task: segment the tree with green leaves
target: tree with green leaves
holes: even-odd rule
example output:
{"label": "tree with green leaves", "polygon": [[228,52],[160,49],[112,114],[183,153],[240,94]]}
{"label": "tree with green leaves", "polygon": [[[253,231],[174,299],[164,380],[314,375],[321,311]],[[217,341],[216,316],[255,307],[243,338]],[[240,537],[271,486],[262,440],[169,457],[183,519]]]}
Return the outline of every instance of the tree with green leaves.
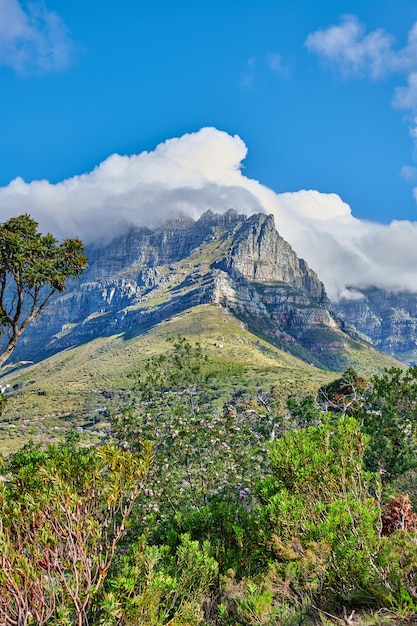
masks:
{"label": "tree with green leaves", "polygon": [[406,370],[399,368],[386,369],[382,374],[374,376],[369,380],[359,375],[350,367],[341,377],[319,388],[316,398],[309,396],[296,401],[289,399],[288,406],[292,419],[296,419],[300,424],[300,415],[310,419],[311,407],[319,409],[322,414],[330,413],[338,416],[349,415],[355,416],[361,426],[361,431],[371,437],[364,460],[366,469],[379,473],[384,484],[391,483],[405,473],[417,469],[417,367],[412,367]]}
{"label": "tree with green leaves", "polygon": [[319,408],[324,412],[333,412],[331,413],[354,415],[365,403],[365,397],[371,388],[371,384],[367,379],[361,376],[352,368],[348,368],[344,373],[342,377],[320,387],[318,391],[316,401]]}
{"label": "tree with green leaves", "polygon": [[28,325],[42,312],[54,293],[65,290],[67,278],[76,278],[88,266],[82,242],[78,239],[65,239],[61,244],[50,234],[44,235],[38,232],[38,223],[26,214],[8,220],[0,225],[0,332],[7,333],[8,339],[0,356],[0,367],[10,357],[20,337]]}
{"label": "tree with green leaves", "polygon": [[155,458],[150,477],[153,495],[158,493],[165,509],[177,514],[179,501],[189,509],[199,510],[217,496],[246,501],[250,490],[248,486],[250,478],[261,471],[262,461],[265,457],[265,446],[271,427],[268,415],[263,421],[258,415],[242,413],[229,403],[218,402],[216,384],[224,371],[220,363],[210,361],[199,344],[191,345],[183,336],[173,340],[173,350],[164,355],[153,357],[145,365],[143,372],[139,373],[132,406],[114,416],[112,422],[112,432],[115,439],[121,446],[134,451],[140,449],[143,440],[153,441]]}
{"label": "tree with green leaves", "polygon": [[192,539],[202,541],[209,539],[215,550],[214,555],[221,570],[238,569],[252,559],[255,549],[246,535],[252,520],[249,514],[253,501],[253,485],[263,473],[266,462],[266,448],[271,430],[273,417],[268,414],[263,416],[233,404],[227,394],[219,398],[219,383],[225,375],[231,379],[236,371],[231,362],[210,359],[200,344],[192,344],[183,337],[171,339],[173,350],[150,359],[138,375],[132,405],[112,418],[112,434],[116,441],[127,450],[140,451],[143,440],[152,441],[154,458],[147,484],[145,510],[162,522],[153,532],[154,541],[175,545],[185,531]]}
{"label": "tree with green leaves", "polygon": [[411,367],[405,371],[399,368],[389,368],[381,375],[377,375],[372,378],[372,385],[365,395],[365,401],[358,416],[362,423],[362,430],[372,436],[365,458],[365,463],[368,469],[379,472],[384,483],[390,483],[405,472],[417,468],[417,367]]}

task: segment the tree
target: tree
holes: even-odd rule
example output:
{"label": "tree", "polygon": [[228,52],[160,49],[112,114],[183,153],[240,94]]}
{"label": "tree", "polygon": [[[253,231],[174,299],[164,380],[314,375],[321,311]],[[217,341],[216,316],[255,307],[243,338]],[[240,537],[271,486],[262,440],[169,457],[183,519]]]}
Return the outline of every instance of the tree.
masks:
{"label": "tree", "polygon": [[173,351],[150,359],[145,365],[143,373],[139,375],[132,406],[112,418],[112,433],[116,441],[124,447],[134,451],[140,449],[143,440],[153,441],[155,458],[151,472],[152,496],[159,496],[164,509],[176,514],[181,503],[188,509],[200,510],[218,496],[246,502],[250,491],[248,485],[255,473],[260,473],[265,453],[265,441],[269,437],[270,423],[269,416],[264,421],[257,415],[241,413],[228,403],[223,405],[218,400],[215,385],[224,371],[221,364],[209,360],[199,344],[193,346],[185,338],[179,337],[173,341]]}
{"label": "tree", "polygon": [[154,458],[147,483],[145,510],[156,513],[156,518],[161,522],[153,533],[153,541],[175,546],[184,532],[189,533],[192,539],[202,541],[209,539],[222,572],[231,567],[236,571],[250,562],[256,549],[250,539],[254,535],[247,532],[252,522],[250,514],[253,498],[253,485],[262,474],[266,463],[266,447],[271,430],[272,415],[262,416],[224,401],[230,399],[230,389],[219,392],[220,381],[227,377],[229,384],[233,385],[234,366],[226,361],[210,359],[199,344],[191,344],[183,336],[172,340],[172,350],[163,355],[152,357],[139,373],[132,406],[112,417],[112,433],[116,441],[125,448],[134,451],[140,450],[144,440],[152,441]]}
{"label": "tree", "polygon": [[[407,370],[396,368],[386,369],[383,374],[374,376],[369,380],[359,375],[350,367],[340,378],[319,388],[316,399],[317,406],[324,414],[328,412],[338,416],[347,415],[354,415],[361,426],[361,431],[371,437],[364,459],[365,468],[370,471],[379,473],[384,484],[391,483],[406,472],[417,469],[416,455],[417,451],[417,367],[412,367]],[[299,412],[308,416],[309,404],[307,396],[301,402],[289,404],[291,415],[299,420]],[[310,405],[314,402],[310,397]]]}
{"label": "tree", "polygon": [[51,234],[43,235],[37,231],[38,223],[26,214],[8,220],[0,225],[0,332],[7,331],[8,340],[0,356],[0,367],[10,357],[20,337],[28,325],[42,312],[54,293],[61,292],[65,289],[67,279],[80,275],[87,265],[87,260],[82,242],[78,239],[65,239],[60,245]]}
{"label": "tree", "polygon": [[365,402],[358,416],[362,423],[362,430],[372,436],[365,458],[365,463],[368,469],[379,472],[384,483],[391,482],[408,470],[415,469],[417,465],[416,461],[417,445],[416,441],[417,431],[417,367],[412,367],[405,371],[399,368],[389,368],[381,375],[372,377],[372,386],[365,395]]}
{"label": "tree", "polygon": [[354,415],[364,404],[366,395],[371,388],[369,381],[365,378],[361,376],[352,368],[348,368],[344,373],[342,377],[328,384],[321,386],[317,394],[317,403],[319,407],[324,413],[329,412],[340,414]]}

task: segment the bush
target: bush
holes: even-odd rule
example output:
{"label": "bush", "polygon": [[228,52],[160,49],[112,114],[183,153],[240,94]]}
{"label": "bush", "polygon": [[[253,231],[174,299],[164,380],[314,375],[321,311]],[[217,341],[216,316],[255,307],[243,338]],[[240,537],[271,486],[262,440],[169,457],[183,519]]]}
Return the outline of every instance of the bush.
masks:
{"label": "bush", "polygon": [[[361,433],[355,418],[345,416],[337,420],[327,419],[324,424],[298,431],[290,431],[270,446],[271,475],[260,485],[260,496],[262,504],[261,515],[263,521],[265,546],[272,558],[284,563],[295,562],[295,573],[300,589],[309,589],[314,595],[320,590],[320,601],[339,602],[355,589],[363,596],[363,590],[374,586],[375,579],[374,555],[377,550],[380,509],[372,494],[378,489],[378,477],[363,471],[363,461],[367,440]],[[326,558],[320,562],[320,585],[315,582],[316,575],[311,565],[320,553]]]}

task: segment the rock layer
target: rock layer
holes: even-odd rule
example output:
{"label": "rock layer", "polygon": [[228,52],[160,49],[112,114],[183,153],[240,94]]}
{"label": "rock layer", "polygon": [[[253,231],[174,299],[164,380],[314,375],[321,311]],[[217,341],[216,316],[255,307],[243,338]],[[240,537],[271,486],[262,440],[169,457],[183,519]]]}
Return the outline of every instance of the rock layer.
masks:
{"label": "rock layer", "polygon": [[384,352],[409,365],[415,365],[417,361],[417,294],[406,291],[388,291],[376,288],[368,288],[360,291],[356,289],[352,294],[352,298],[344,298],[334,305],[335,310],[340,317],[361,333],[362,337]]}
{"label": "rock layer", "polygon": [[26,358],[36,360],[101,335],[128,332],[158,323],[172,315],[200,304],[223,305],[249,326],[278,345],[311,362],[323,367],[335,366],[335,357],[351,340],[340,330],[341,324],[334,316],[322,282],[304,260],[299,259],[291,247],[277,232],[272,215],[258,214],[247,217],[229,209],[224,215],[208,211],[196,221],[183,217],[155,230],[145,229],[134,231],[104,246],[97,245],[88,251],[89,269],[78,279],[69,283],[66,292],[56,297],[45,311],[27,331],[14,356],[15,360]]}

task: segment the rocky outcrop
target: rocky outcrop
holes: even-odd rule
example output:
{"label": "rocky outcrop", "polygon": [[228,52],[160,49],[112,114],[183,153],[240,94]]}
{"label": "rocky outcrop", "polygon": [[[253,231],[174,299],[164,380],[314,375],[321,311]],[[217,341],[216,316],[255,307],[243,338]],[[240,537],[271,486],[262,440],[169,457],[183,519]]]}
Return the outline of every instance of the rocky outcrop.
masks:
{"label": "rocky outcrop", "polygon": [[339,323],[334,316],[323,285],[317,276],[278,233],[272,215],[258,214],[247,217],[229,209],[224,215],[208,211],[196,221],[186,218],[174,220],[162,228],[133,231],[103,247],[96,246],[88,250],[89,268],[77,281],[71,281],[66,292],[54,299],[41,317],[29,328],[14,355],[15,359],[29,358],[35,360],[101,335],[129,332],[134,328],[148,327],[184,310],[200,304],[212,304],[226,307],[249,326],[278,345],[322,367],[329,367],[329,358],[334,364],[334,356],[349,338],[341,332]]}
{"label": "rocky outcrop", "polygon": [[360,291],[355,290],[350,298],[345,298],[334,304],[334,309],[340,317],[354,327],[365,338],[380,350],[410,365],[417,364],[417,294],[405,291],[388,291],[376,288],[368,288]]}
{"label": "rocky outcrop", "polygon": [[259,214],[252,216],[245,221],[235,235],[228,256],[229,266],[238,270],[248,280],[260,282],[282,282],[319,301],[323,304],[329,305],[323,284],[303,259],[299,259],[291,247],[279,234],[276,229],[273,216]]}

